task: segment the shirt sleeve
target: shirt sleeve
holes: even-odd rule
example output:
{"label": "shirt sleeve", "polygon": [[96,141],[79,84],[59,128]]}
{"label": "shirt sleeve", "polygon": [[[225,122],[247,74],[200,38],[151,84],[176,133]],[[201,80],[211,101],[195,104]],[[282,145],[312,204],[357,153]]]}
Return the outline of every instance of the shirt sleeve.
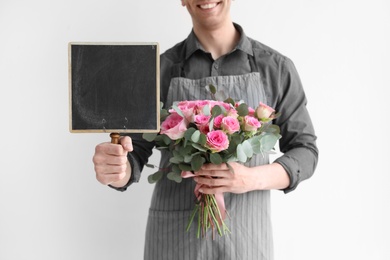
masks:
{"label": "shirt sleeve", "polygon": [[275,124],[279,125],[282,137],[279,141],[280,151],[284,154],[274,161],[283,166],[290,178],[290,185],[283,191],[286,193],[295,189],[301,181],[310,178],[313,174],[317,164],[318,158],[318,149],[316,143],[316,137],[313,125],[306,106],[307,100],[298,74],[292,61],[287,58],[281,63],[279,86],[276,111],[281,113],[281,116],[275,119]]}
{"label": "shirt sleeve", "polygon": [[128,182],[125,186],[121,187],[115,187],[111,185],[108,186],[118,191],[126,191],[129,186],[134,183],[139,181],[141,177],[141,173],[145,164],[147,163],[149,158],[152,154],[152,151],[154,147],[154,143],[146,141],[142,138],[142,134],[131,134],[129,135],[132,139],[133,147],[133,151],[130,153],[128,153],[128,159],[131,167],[132,173],[130,178]]}

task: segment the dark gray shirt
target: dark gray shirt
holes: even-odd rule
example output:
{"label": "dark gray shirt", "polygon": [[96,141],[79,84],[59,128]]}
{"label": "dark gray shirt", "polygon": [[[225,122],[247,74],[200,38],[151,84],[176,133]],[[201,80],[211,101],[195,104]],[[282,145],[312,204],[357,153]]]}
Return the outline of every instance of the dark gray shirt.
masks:
{"label": "dark gray shirt", "polygon": [[[283,55],[259,42],[247,37],[240,26],[235,24],[236,29],[240,32],[241,38],[236,48],[229,53],[215,60],[202,48],[193,31],[189,35],[187,39],[179,43],[161,55],[161,101],[165,101],[171,78],[180,76],[191,79],[198,79],[213,76],[240,75],[250,73],[253,69],[250,64],[249,55],[255,57],[256,69],[260,74],[267,98],[267,104],[282,114],[273,122],[280,127],[282,137],[279,142],[280,151],[284,154],[275,161],[284,167],[290,177],[290,186],[283,191],[288,192],[294,190],[300,182],[312,176],[316,167],[318,158],[318,150],[316,144],[316,137],[310,117],[306,107],[307,100],[298,74],[292,61]],[[131,179],[125,187],[118,189],[122,191],[133,182],[138,182],[143,166],[147,161],[152,152],[153,145],[147,143],[138,135],[132,135],[134,151],[129,155],[129,159],[133,166],[133,174]]]}

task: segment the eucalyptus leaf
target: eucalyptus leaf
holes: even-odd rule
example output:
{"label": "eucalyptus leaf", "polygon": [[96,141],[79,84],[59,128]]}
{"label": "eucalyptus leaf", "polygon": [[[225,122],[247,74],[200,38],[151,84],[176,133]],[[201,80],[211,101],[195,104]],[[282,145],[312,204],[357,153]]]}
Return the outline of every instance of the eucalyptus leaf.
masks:
{"label": "eucalyptus leaf", "polygon": [[199,155],[195,155],[197,156],[194,156],[191,162],[191,166],[193,171],[199,171],[202,166],[205,162],[205,159]]}
{"label": "eucalyptus leaf", "polygon": [[190,164],[181,163],[177,166],[179,166],[180,170],[185,171],[192,171],[192,168]]}
{"label": "eucalyptus leaf", "polygon": [[178,183],[181,183],[182,181],[182,179],[181,174],[175,172],[171,172],[167,174],[167,178],[170,180],[174,181]]}
{"label": "eucalyptus leaf", "polygon": [[258,154],[262,153],[260,138],[261,140],[261,136],[256,136],[254,137],[253,137],[247,140],[250,144],[252,148],[253,153]]}
{"label": "eucalyptus leaf", "polygon": [[198,144],[202,145],[203,146],[206,144],[207,140],[207,138],[205,134],[201,133],[199,137]]}
{"label": "eucalyptus leaf", "polygon": [[156,167],[152,164],[145,164],[144,166],[148,167],[149,168],[154,168]]}
{"label": "eucalyptus leaf", "polygon": [[251,145],[249,141],[247,140],[243,142],[242,145],[244,152],[248,158],[251,158],[253,155],[253,150]]}
{"label": "eucalyptus leaf", "polygon": [[169,112],[165,109],[161,109],[160,112],[160,120],[163,121],[164,121],[169,114]]}
{"label": "eucalyptus leaf", "polygon": [[210,159],[211,163],[218,165],[222,163],[223,161],[221,156],[217,153],[211,153],[210,155]]}
{"label": "eucalyptus leaf", "polygon": [[261,146],[262,151],[266,152],[272,150],[277,142],[279,138],[279,136],[272,134],[265,134],[267,135],[263,135],[260,140]]}
{"label": "eucalyptus leaf", "polygon": [[249,114],[249,112],[248,105],[245,103],[241,103],[238,107],[237,109],[238,115],[243,117]]}
{"label": "eucalyptus leaf", "polygon": [[190,140],[192,135],[196,130],[195,128],[191,127],[189,128],[188,128],[184,134],[185,139]]}
{"label": "eucalyptus leaf", "polygon": [[184,117],[184,115],[181,110],[177,107],[178,106],[174,104],[173,106],[172,104],[172,108],[182,117]]}
{"label": "eucalyptus leaf", "polygon": [[163,175],[163,172],[162,171],[159,171],[155,172],[155,173],[148,176],[148,182],[152,184],[155,183],[161,179]]}
{"label": "eucalyptus leaf", "polygon": [[178,150],[179,154],[184,157],[188,155],[192,154],[193,147],[189,145],[187,146],[181,146]]}
{"label": "eucalyptus leaf", "polygon": [[191,141],[195,142],[193,143],[198,143],[200,137],[200,133],[201,134],[199,130],[197,130],[192,134],[191,139]]}
{"label": "eucalyptus leaf", "polygon": [[182,170],[181,170],[177,164],[173,164],[172,167],[172,171],[176,173],[181,173]]}
{"label": "eucalyptus leaf", "polygon": [[145,133],[142,135],[143,139],[144,139],[150,142],[154,141],[157,135],[157,133]]}
{"label": "eucalyptus leaf", "polygon": [[179,158],[181,157],[171,157],[169,160],[169,162],[174,164],[178,164],[184,161],[184,158],[183,157]]}
{"label": "eucalyptus leaf", "polygon": [[215,94],[217,90],[215,86],[211,84],[210,84],[206,86],[206,89],[213,94]]}
{"label": "eucalyptus leaf", "polygon": [[209,123],[209,131],[213,131],[214,127],[214,117],[211,117]]}
{"label": "eucalyptus leaf", "polygon": [[208,149],[203,146],[199,144],[195,143],[193,143],[192,146],[198,150],[204,152],[208,151],[206,150]]}
{"label": "eucalyptus leaf", "polygon": [[233,99],[229,97],[230,98],[228,98],[225,100],[223,101],[226,103],[228,103],[231,104],[234,108],[235,104],[235,103]]}
{"label": "eucalyptus leaf", "polygon": [[190,163],[192,159],[193,156],[191,155],[188,155],[184,156],[184,162],[186,163]]}
{"label": "eucalyptus leaf", "polygon": [[211,111],[212,116],[215,117],[216,117],[222,114],[223,112],[220,106],[218,105],[217,105],[213,107]]}
{"label": "eucalyptus leaf", "polygon": [[223,101],[227,99],[228,98],[229,98],[224,91],[220,90],[222,91],[218,91],[215,93],[215,97],[217,101]]}
{"label": "eucalyptus leaf", "polygon": [[237,155],[238,160],[243,163],[245,163],[247,161],[247,157],[244,151],[244,149],[242,145],[243,144],[239,144],[237,147],[236,153]]}
{"label": "eucalyptus leaf", "polygon": [[207,103],[203,108],[202,111],[205,116],[209,116],[210,114],[210,107]]}

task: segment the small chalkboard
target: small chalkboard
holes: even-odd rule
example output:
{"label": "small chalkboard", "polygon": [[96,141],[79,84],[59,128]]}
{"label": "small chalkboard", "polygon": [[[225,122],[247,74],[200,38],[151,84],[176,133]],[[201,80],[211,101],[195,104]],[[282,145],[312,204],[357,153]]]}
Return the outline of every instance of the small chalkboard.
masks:
{"label": "small chalkboard", "polygon": [[136,132],[140,133],[151,132],[158,132],[160,124],[159,77],[160,66],[159,61],[159,43],[76,43],[72,42],[68,44],[69,52],[69,77],[70,109],[70,132],[124,132]]}

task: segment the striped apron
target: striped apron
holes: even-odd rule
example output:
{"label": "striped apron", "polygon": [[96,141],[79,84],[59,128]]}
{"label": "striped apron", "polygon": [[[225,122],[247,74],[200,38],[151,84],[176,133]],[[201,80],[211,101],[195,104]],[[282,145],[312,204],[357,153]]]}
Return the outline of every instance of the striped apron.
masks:
{"label": "striped apron", "polygon": [[[197,238],[197,221],[196,216],[189,231],[185,231],[188,220],[194,208],[196,200],[194,193],[195,182],[191,179],[185,179],[179,184],[164,177],[156,185],[152,197],[146,231],[144,258],[146,260],[269,260],[273,259],[272,233],[270,215],[270,191],[253,191],[242,194],[224,193],[226,209],[229,215],[224,221],[232,233],[221,237],[216,235],[214,241],[210,232],[206,238]],[[243,75],[210,77],[194,80],[181,77],[172,78],[164,107],[170,107],[174,101],[190,100],[211,99],[210,95],[204,87],[209,84],[217,86],[219,90],[223,90],[227,95],[235,100],[242,100],[255,109],[260,102],[267,103],[266,96],[262,84],[261,75],[256,70],[254,58],[249,56],[253,72]],[[258,155],[251,159],[246,165],[253,166],[269,163],[269,158]],[[167,168],[170,156],[169,152],[162,152],[160,168]]]}

